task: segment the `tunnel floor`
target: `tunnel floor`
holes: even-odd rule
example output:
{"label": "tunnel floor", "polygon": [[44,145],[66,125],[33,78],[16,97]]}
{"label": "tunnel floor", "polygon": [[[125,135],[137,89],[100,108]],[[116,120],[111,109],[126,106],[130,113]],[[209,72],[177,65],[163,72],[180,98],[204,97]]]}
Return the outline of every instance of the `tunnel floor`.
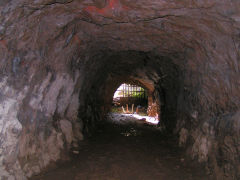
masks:
{"label": "tunnel floor", "polygon": [[203,167],[185,157],[183,150],[178,148],[176,138],[163,135],[157,127],[143,121],[134,119],[133,117],[126,117],[120,114],[111,113],[107,122],[101,124],[95,134],[91,137],[83,141],[79,153],[71,156],[71,161],[60,163],[53,167],[47,169],[41,174],[30,178],[33,180],[64,180],[68,179],[77,180],[149,180],[199,180],[208,179]]}

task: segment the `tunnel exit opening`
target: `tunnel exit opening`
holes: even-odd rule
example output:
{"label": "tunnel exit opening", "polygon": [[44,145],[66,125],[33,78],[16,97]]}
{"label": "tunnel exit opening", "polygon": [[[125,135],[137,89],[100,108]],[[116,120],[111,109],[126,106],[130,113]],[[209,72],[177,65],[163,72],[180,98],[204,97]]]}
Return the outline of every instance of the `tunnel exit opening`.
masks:
{"label": "tunnel exit opening", "polygon": [[122,114],[122,117],[128,118],[128,116],[133,117],[137,120],[142,120],[146,122],[147,123],[154,124],[158,124],[159,122],[159,116],[158,112],[156,108],[152,108],[154,107],[151,101],[152,97],[148,95],[148,90],[136,84],[122,83],[115,92],[113,98],[112,104],[112,108],[111,112],[115,113]]}
{"label": "tunnel exit opening", "polygon": [[147,98],[148,97],[147,92],[143,87],[137,85],[122,83],[119,87],[115,92],[113,98],[113,104],[115,105],[119,105],[123,106],[131,104],[136,105],[143,106],[147,106],[148,101]]}

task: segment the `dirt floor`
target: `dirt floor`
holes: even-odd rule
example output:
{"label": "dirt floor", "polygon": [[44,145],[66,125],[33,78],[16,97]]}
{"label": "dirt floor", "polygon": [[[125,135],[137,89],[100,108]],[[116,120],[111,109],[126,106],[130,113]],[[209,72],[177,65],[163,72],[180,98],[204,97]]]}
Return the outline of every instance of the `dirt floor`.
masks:
{"label": "dirt floor", "polygon": [[130,116],[126,116],[112,112],[109,116],[109,121],[101,125],[99,129],[94,136],[82,142],[82,145],[78,155],[73,155],[71,161],[63,163],[59,163],[56,167],[51,168],[40,175],[31,178],[31,180],[112,180],[204,180],[209,179],[205,173],[203,168],[188,160],[186,160],[183,151],[178,148],[175,138],[164,136],[156,126],[157,125],[151,125],[142,120],[137,120]]}

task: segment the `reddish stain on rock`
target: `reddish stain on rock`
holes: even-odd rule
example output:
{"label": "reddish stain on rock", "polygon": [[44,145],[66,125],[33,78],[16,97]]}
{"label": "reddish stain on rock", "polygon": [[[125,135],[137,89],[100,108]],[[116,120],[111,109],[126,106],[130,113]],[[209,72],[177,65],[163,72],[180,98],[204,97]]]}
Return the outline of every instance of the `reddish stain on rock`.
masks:
{"label": "reddish stain on rock", "polygon": [[0,40],[0,44],[6,48],[7,47],[7,43],[6,40]]}
{"label": "reddish stain on rock", "polygon": [[125,6],[120,4],[119,0],[108,0],[107,6],[103,8],[100,8],[102,9],[95,7],[97,6],[89,6],[84,9],[86,11],[90,13],[97,13],[103,15],[109,15],[113,14],[113,11],[117,10],[119,11],[128,10],[128,7]]}
{"label": "reddish stain on rock", "polygon": [[25,60],[24,61],[23,59],[20,63],[20,64],[22,67],[28,64],[27,63]]}
{"label": "reddish stain on rock", "polygon": [[77,43],[77,44],[81,44],[79,43],[81,42],[78,36],[76,34],[73,38],[73,41]]}

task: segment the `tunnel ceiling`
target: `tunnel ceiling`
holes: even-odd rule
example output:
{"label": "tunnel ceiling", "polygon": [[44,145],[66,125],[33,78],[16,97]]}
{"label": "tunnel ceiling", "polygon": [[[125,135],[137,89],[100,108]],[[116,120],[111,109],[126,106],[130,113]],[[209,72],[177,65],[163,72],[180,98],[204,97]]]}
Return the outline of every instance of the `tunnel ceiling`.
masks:
{"label": "tunnel ceiling", "polygon": [[[215,50],[227,48],[220,42],[226,39],[229,34],[234,35],[238,33],[237,28],[237,20],[236,16],[238,12],[237,6],[226,1],[219,3],[212,1],[171,1],[171,3],[164,1],[146,1],[142,2],[138,1],[114,0],[79,1],[75,0],[69,1],[17,1],[11,1],[3,1],[0,6],[1,10],[1,26],[0,30],[1,36],[1,46],[17,51],[23,56],[27,56],[25,49],[34,50],[30,56],[38,55],[37,59],[46,56],[61,56],[53,59],[61,58],[63,51],[67,58],[81,49],[91,49],[91,51],[99,51],[103,49],[108,49],[120,51],[132,50],[141,51],[153,51],[165,56],[170,56],[175,53],[186,53],[198,50],[200,52],[205,53],[207,47]],[[18,43],[14,43],[17,39]]]}

